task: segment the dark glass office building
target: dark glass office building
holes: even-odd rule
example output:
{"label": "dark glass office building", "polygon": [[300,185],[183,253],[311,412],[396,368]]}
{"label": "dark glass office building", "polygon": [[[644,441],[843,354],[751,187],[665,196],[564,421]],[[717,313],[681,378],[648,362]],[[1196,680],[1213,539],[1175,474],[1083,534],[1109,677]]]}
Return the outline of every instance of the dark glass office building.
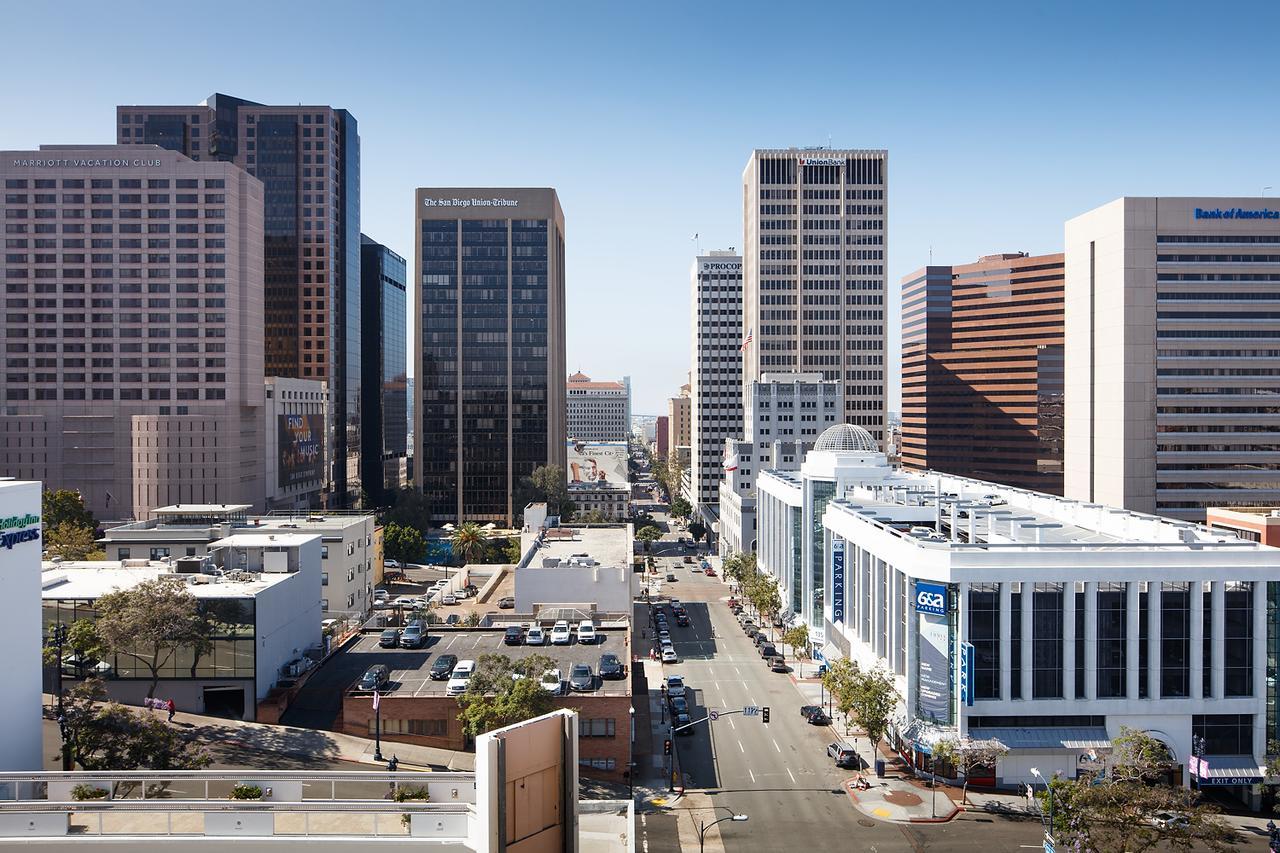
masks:
{"label": "dark glass office building", "polygon": [[385,505],[406,482],[408,424],[407,419],[407,267],[405,259],[393,251],[362,234],[361,241],[362,322],[361,345],[362,385],[362,483],[369,500],[376,506]]}
{"label": "dark glass office building", "polygon": [[413,290],[415,323],[414,482],[425,494],[435,523],[473,521],[510,525],[521,512],[520,484],[538,465],[565,465],[565,343],[564,216],[554,189],[421,188],[416,191],[415,231],[418,273]]}
{"label": "dark glass office building", "polygon": [[349,112],[327,106],[270,106],[216,93],[198,106],[117,106],[117,136],[120,143],[153,144],[185,154],[192,159],[235,162],[264,184],[265,375],[326,381],[330,391],[330,416],[325,445],[332,449],[328,503],[336,508],[355,505],[361,492],[360,347],[360,143],[357,122]]}

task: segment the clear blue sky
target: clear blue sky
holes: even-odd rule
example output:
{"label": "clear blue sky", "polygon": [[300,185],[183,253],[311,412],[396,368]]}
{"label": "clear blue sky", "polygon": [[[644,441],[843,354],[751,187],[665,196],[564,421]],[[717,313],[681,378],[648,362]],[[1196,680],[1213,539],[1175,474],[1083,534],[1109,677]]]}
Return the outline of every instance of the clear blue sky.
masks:
{"label": "clear blue sky", "polygon": [[209,6],[119,2],[9,5],[4,13],[9,81],[0,91],[0,149],[111,141],[117,103],[197,103],[215,90],[266,103],[328,103],[354,112],[363,139],[363,231],[411,258],[414,186],[554,186],[566,211],[568,259],[568,368],[600,377],[632,375],[636,413],[659,413],[689,367],[689,270],[697,231],[705,249],[742,245],[741,172],[752,148],[827,144],[890,149],[889,269],[892,294],[900,276],[928,262],[965,262],[996,250],[1059,251],[1064,219],[1121,195],[1257,194],[1264,185],[1280,186],[1277,33],[1280,2],[919,4],[645,3],[411,3],[223,2]]}

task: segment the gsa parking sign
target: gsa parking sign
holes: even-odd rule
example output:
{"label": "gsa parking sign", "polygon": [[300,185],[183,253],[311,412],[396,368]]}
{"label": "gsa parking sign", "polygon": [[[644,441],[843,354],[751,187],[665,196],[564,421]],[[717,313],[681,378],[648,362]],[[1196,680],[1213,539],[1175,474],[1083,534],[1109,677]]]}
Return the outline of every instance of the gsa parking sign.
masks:
{"label": "gsa parking sign", "polygon": [[939,615],[947,615],[947,589],[945,585],[919,581],[915,581],[915,606],[917,611]]}

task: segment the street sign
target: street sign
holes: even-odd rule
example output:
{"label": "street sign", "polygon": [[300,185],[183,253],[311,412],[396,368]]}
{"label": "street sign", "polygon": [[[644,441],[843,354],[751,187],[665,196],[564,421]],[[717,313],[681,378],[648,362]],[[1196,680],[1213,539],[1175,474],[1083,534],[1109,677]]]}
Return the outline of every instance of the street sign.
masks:
{"label": "street sign", "polygon": [[709,719],[713,722],[718,720],[719,716],[719,712],[715,710],[711,710],[709,713]]}
{"label": "street sign", "polygon": [[744,716],[749,717],[757,716],[759,712],[759,706],[745,706],[742,711]]}
{"label": "street sign", "polygon": [[1055,853],[1054,839],[1046,833],[1044,837],[1043,845],[1044,853]]}

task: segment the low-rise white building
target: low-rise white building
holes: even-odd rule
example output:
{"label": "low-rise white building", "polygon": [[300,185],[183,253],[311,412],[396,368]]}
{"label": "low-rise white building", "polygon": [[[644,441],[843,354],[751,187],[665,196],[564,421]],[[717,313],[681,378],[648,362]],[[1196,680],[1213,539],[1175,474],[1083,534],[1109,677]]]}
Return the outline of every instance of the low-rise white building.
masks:
{"label": "low-rise white building", "polygon": [[[180,711],[255,719],[257,705],[282,678],[294,676],[309,667],[306,658],[321,647],[321,537],[313,533],[238,533],[209,543],[208,555],[162,562],[138,559],[43,563],[42,579],[43,626],[47,633],[55,625],[96,618],[96,600],[107,593],[166,577],[190,590],[214,625],[211,649],[199,655],[183,648],[163,660],[156,697],[172,698]],[[137,657],[120,651],[97,663],[64,663],[64,676],[72,678],[95,674],[105,678],[111,699],[140,705],[150,686],[151,670],[142,663],[143,649]]]}
{"label": "low-rise white building", "polygon": [[634,528],[629,524],[584,527],[568,526],[527,528],[522,534],[523,559],[515,571],[515,606],[518,613],[535,613],[548,609],[576,609],[583,612],[582,619],[591,613],[623,614],[630,619],[632,603],[640,587],[632,567]]}
{"label": "low-rise white building", "polygon": [[824,450],[824,437],[798,473],[761,476],[760,563],[787,592],[800,589],[802,613],[820,643],[820,657],[842,656],[893,672],[901,700],[890,739],[914,765],[931,769],[931,746],[949,735],[999,739],[1011,750],[987,778],[1000,785],[1034,782],[1032,766],[1046,775],[1106,772],[1113,740],[1124,726],[1148,732],[1166,744],[1177,768],[1170,780],[1187,784],[1196,753],[1207,763],[1198,785],[1224,787],[1257,808],[1268,742],[1280,734],[1276,705],[1276,650],[1280,635],[1274,602],[1280,599],[1280,551],[1194,524],[943,474],[896,471],[857,452]]}

